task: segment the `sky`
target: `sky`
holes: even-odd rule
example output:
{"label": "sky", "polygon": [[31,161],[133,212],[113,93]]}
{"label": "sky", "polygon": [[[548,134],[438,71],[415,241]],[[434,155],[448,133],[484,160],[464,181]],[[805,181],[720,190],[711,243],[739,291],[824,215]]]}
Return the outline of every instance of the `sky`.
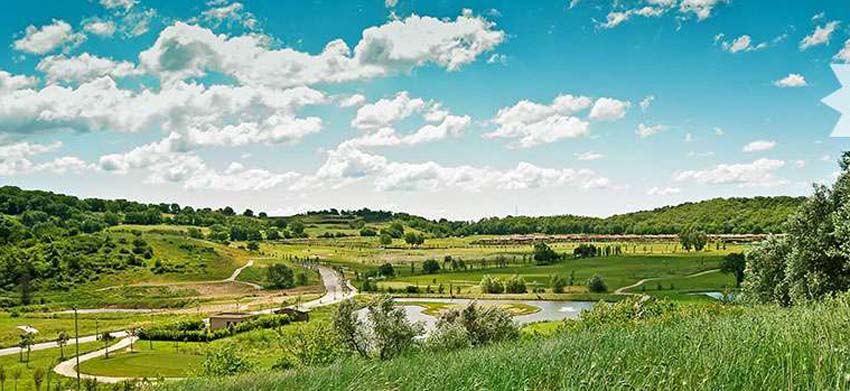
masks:
{"label": "sky", "polygon": [[837,176],[836,158],[849,146],[846,138],[831,136],[841,114],[820,101],[841,87],[830,66],[850,62],[850,7],[843,1],[646,0],[628,1],[436,1],[432,0],[254,1],[59,0],[11,3],[0,19],[0,183],[90,197],[131,199],[146,202],[173,202],[200,207],[230,207],[284,215],[327,208],[400,210],[433,218],[474,219],[491,216],[572,214],[602,216],[718,197],[809,194],[813,183],[829,183]]}

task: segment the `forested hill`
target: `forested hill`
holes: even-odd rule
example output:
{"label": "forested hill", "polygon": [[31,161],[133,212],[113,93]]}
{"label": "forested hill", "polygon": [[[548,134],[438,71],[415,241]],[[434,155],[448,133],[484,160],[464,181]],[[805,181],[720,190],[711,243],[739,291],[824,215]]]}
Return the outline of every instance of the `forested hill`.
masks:
{"label": "forested hill", "polygon": [[804,197],[777,196],[772,197],[738,198],[720,198],[659,208],[652,210],[616,215],[606,218],[597,218],[567,215],[542,217],[521,217],[487,218],[466,225],[459,230],[466,234],[519,234],[536,233],[559,234],[591,233],[600,234],[675,234],[690,226],[708,233],[741,233],[779,233],[783,231],[782,225],[805,199]]}
{"label": "forested hill", "polygon": [[283,217],[275,217],[249,210],[239,213],[228,207],[217,209],[188,207],[172,203],[147,204],[123,200],[84,199],[49,192],[0,186],[0,244],[20,237],[63,236],[67,234],[97,232],[111,225],[124,224],[174,224],[210,227],[221,236],[241,237],[240,233],[246,228],[260,234],[251,234],[252,238],[261,239],[275,229],[301,237],[304,224],[341,224],[360,229],[364,224],[397,221],[409,227],[437,236],[484,234],[527,234],[531,233],[564,234],[588,233],[601,234],[675,234],[690,226],[708,233],[777,233],[782,231],[782,224],[805,198],[783,196],[769,197],[715,199],[602,218],[567,215],[560,216],[487,218],[470,222],[427,219],[409,214],[363,209],[351,211],[333,209]]}

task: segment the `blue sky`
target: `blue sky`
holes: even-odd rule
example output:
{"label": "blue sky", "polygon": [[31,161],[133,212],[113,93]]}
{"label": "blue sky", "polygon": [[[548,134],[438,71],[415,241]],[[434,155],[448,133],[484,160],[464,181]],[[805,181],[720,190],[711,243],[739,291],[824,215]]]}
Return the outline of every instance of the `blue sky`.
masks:
{"label": "blue sky", "polygon": [[254,1],[174,2],[143,0],[79,0],[17,3],[0,17],[0,72],[0,182],[79,195],[220,207],[226,205],[283,214],[311,209],[368,207],[463,219],[519,213],[533,215],[566,213],[604,215],[714,197],[807,194],[813,182],[831,181],[837,169],[835,158],[848,147],[846,139],[829,137],[840,115],[820,101],[840,87],[829,64],[850,62],[850,7],[839,1],[648,0],[607,2],[585,0],[540,2],[494,1]]}

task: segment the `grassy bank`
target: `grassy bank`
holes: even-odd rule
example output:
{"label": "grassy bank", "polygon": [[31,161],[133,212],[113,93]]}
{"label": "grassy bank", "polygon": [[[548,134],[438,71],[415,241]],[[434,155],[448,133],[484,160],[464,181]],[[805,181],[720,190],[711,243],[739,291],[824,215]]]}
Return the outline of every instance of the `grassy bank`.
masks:
{"label": "grassy bank", "polygon": [[347,360],[325,368],[304,369],[292,372],[266,372],[225,379],[194,379],[179,383],[162,385],[165,390],[260,390],[283,389],[320,390],[375,389],[423,390],[522,389],[545,390],[580,389],[756,390],[769,389],[809,390],[814,389],[847,389],[850,362],[850,298],[845,298],[809,306],[790,309],[767,307],[749,309],[709,306],[670,318],[640,323],[610,324],[548,337],[528,338],[514,343],[464,350],[448,354],[414,354],[384,363]]}

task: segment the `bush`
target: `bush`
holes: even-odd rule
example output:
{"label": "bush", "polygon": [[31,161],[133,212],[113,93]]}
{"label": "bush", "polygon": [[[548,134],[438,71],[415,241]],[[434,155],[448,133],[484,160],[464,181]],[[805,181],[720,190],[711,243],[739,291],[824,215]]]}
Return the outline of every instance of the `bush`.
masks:
{"label": "bush", "polygon": [[144,340],[171,341],[205,342],[227,337],[237,333],[241,333],[256,329],[265,329],[274,328],[288,324],[292,321],[287,315],[265,315],[254,319],[238,323],[230,327],[219,329],[212,331],[206,329],[203,321],[182,321],[155,327],[141,329],[138,333],[139,338]]}
{"label": "bush", "polygon": [[[519,337],[519,329],[508,312],[496,306],[479,306],[473,302],[461,309],[450,309],[444,312],[438,320],[436,328],[438,330],[460,326],[465,330],[468,338],[468,343],[475,346],[516,339]],[[457,333],[457,331],[443,330],[443,334]]]}
{"label": "bush", "polygon": [[580,258],[584,258],[593,257],[597,256],[598,252],[597,247],[591,244],[581,244],[574,249],[573,253],[575,257]]}
{"label": "bush", "polygon": [[391,277],[395,275],[394,269],[392,264],[390,263],[385,263],[381,265],[380,265],[378,269],[378,273],[383,276],[387,277]]}
{"label": "bush", "polygon": [[239,354],[233,344],[227,344],[224,347],[207,352],[205,359],[202,365],[202,375],[209,377],[219,377],[230,376],[242,373],[249,372],[253,366],[246,358]]}
{"label": "bush", "polygon": [[512,275],[505,283],[505,289],[504,287],[506,293],[526,293],[527,291],[525,282],[523,278],[516,275]]}
{"label": "bush", "polygon": [[365,237],[372,237],[377,236],[377,232],[374,229],[370,228],[364,228],[359,231],[360,236]]}
{"label": "bush", "polygon": [[504,292],[504,286],[500,280],[490,276],[491,275],[484,275],[479,285],[482,293],[486,293],[499,294]]}
{"label": "bush", "polygon": [[587,282],[587,287],[590,292],[597,293],[602,293],[607,292],[608,288],[601,275],[595,273]]}
{"label": "bush", "polygon": [[433,274],[437,273],[441,269],[440,265],[437,261],[433,259],[430,259],[423,262],[422,267],[423,271],[427,274]]}
{"label": "bush", "polygon": [[567,284],[566,279],[559,275],[552,275],[550,278],[550,285],[552,289],[553,293],[564,293],[564,288]]}
{"label": "bush", "polygon": [[579,319],[566,319],[560,328],[564,331],[574,332],[578,329],[586,329],[613,324],[632,324],[642,321],[660,318],[677,314],[680,308],[675,303],[649,296],[631,296],[621,301],[609,304],[599,304],[588,310],[582,312]]}
{"label": "bush", "polygon": [[423,346],[428,350],[444,352],[467,348],[471,346],[469,335],[465,327],[458,322],[453,322],[449,323],[445,323],[438,327],[429,335]]}

